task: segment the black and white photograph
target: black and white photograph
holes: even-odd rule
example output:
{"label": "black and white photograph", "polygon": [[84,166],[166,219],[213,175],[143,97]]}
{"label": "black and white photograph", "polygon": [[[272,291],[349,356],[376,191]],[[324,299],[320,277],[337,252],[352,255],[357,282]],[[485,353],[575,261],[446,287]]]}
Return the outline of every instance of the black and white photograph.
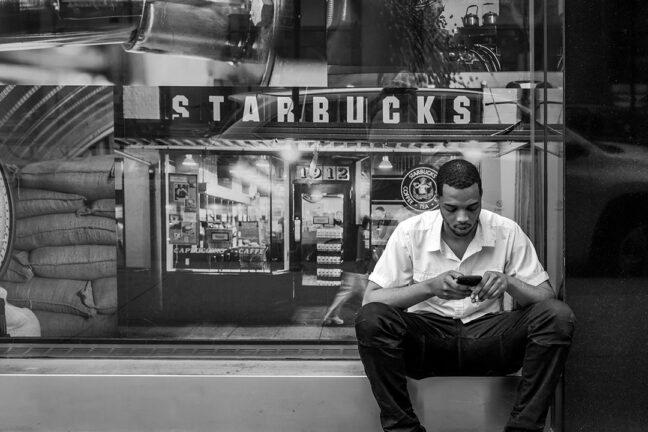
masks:
{"label": "black and white photograph", "polygon": [[642,432],[648,428],[648,369],[646,365],[648,289],[648,2],[599,0],[0,0],[0,430],[62,432],[332,432],[337,431],[434,432]]}

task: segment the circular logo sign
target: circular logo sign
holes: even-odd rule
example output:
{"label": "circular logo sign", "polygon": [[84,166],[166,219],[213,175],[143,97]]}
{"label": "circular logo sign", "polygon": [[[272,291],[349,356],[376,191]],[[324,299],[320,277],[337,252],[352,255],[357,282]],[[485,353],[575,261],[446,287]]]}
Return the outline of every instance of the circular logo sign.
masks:
{"label": "circular logo sign", "polygon": [[424,166],[418,166],[407,172],[404,177],[401,184],[401,192],[402,198],[407,205],[414,210],[419,211],[431,210],[438,207],[439,199],[437,193],[436,179],[437,175],[437,171],[430,167]]}

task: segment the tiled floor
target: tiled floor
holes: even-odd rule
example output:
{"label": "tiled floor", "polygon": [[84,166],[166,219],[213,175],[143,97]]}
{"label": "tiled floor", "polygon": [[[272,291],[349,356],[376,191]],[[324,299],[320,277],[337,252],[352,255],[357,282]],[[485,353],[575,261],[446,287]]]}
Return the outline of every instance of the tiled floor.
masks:
{"label": "tiled floor", "polygon": [[120,330],[124,337],[131,338],[183,340],[225,340],[230,341],[259,340],[279,341],[296,340],[323,340],[340,341],[355,340],[355,334],[354,327],[350,324],[332,327],[322,326],[322,318],[326,311],[326,306],[305,306],[297,308],[291,323],[280,325],[241,325],[210,323],[204,323],[168,326],[135,326],[121,327]]}

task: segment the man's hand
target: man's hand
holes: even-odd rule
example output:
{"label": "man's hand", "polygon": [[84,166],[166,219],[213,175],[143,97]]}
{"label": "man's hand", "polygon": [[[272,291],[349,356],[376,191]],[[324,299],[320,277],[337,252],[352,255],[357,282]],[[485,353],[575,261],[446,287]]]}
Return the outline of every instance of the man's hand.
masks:
{"label": "man's hand", "polygon": [[460,285],[456,282],[456,278],[463,275],[456,271],[448,271],[434,277],[405,286],[401,287],[387,288],[383,288],[371,280],[368,281],[363,299],[363,305],[372,302],[377,302],[405,309],[424,301],[434,296],[438,297],[442,299],[451,300],[463,299],[469,296],[471,292],[471,287]]}
{"label": "man's hand", "polygon": [[465,285],[461,285],[456,282],[456,278],[463,275],[459,272],[451,270],[440,274],[431,280],[432,294],[437,297],[447,300],[454,300],[466,298],[470,295],[472,291],[471,287]]}
{"label": "man's hand", "polygon": [[508,276],[500,272],[488,271],[483,274],[482,280],[472,291],[471,298],[474,302],[497,298],[503,294],[508,289],[509,285]]}

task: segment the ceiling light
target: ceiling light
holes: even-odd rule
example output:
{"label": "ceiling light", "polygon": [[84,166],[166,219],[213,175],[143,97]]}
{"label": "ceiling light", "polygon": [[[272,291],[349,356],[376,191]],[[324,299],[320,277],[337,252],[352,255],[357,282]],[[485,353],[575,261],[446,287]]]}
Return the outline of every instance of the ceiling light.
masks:
{"label": "ceiling light", "polygon": [[294,162],[298,160],[300,156],[300,152],[297,148],[297,143],[291,140],[286,140],[284,147],[281,149],[280,154],[283,159],[287,162],[290,163]]}
{"label": "ceiling light", "polygon": [[260,168],[268,168],[269,166],[269,161],[267,160],[267,156],[263,155],[256,160],[256,161],[255,165]]}
{"label": "ceiling light", "polygon": [[390,162],[389,157],[385,155],[386,156],[382,156],[382,161],[379,163],[378,168],[381,169],[392,169],[393,167],[392,163]]}
{"label": "ceiling light", "polygon": [[306,199],[312,203],[316,203],[320,201],[324,198],[324,194],[322,192],[319,188],[313,188],[310,194],[304,194],[307,195]]}
{"label": "ceiling light", "polygon": [[243,163],[238,162],[230,168],[229,172],[233,175],[240,178],[244,178],[252,173],[242,164]]}
{"label": "ceiling light", "polygon": [[183,166],[190,166],[194,167],[199,165],[198,164],[193,158],[191,154],[187,154],[185,157],[184,161],[182,163]]}

